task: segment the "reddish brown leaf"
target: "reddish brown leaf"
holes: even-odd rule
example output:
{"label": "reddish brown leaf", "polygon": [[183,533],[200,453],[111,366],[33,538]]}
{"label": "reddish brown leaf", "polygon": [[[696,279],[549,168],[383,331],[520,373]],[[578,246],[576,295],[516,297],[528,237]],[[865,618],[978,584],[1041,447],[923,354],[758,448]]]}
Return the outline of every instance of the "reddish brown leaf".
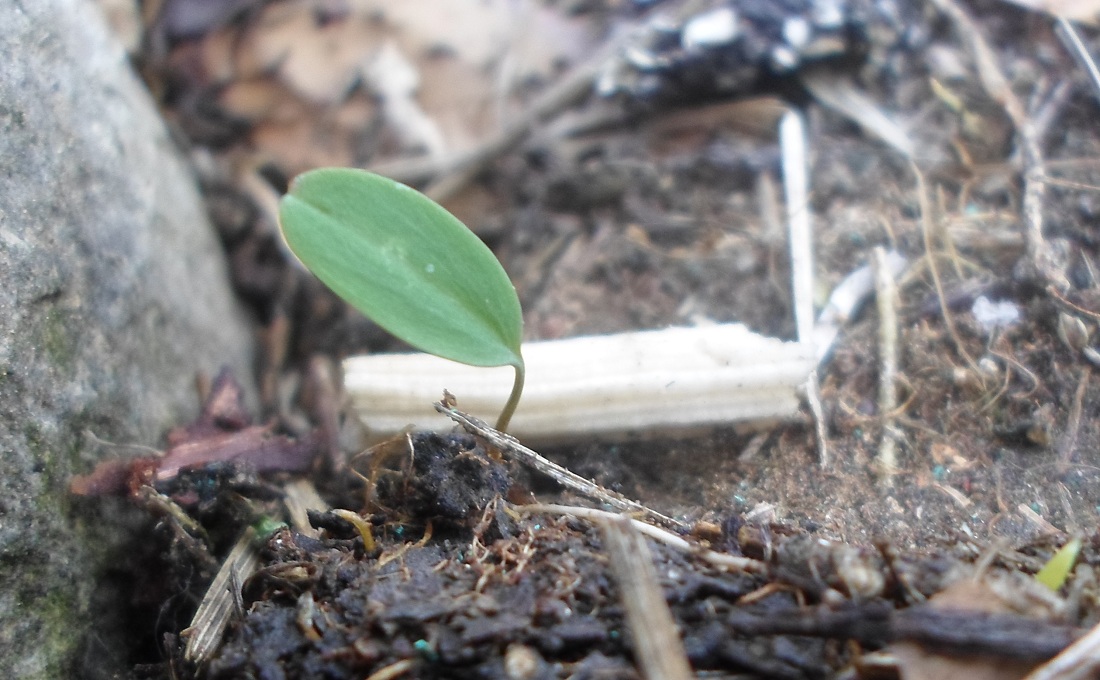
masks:
{"label": "reddish brown leaf", "polygon": [[144,457],[133,459],[111,459],[102,461],[87,475],[76,476],[70,482],[70,493],[82,496],[120,495],[132,490],[135,486],[147,481],[151,472],[158,464],[158,458]]}
{"label": "reddish brown leaf", "polygon": [[312,434],[300,440],[294,440],[286,436],[272,435],[270,426],[252,426],[239,431],[215,434],[181,443],[170,448],[165,457],[159,463],[156,474],[156,481],[164,481],[175,477],[182,469],[201,467],[212,463],[225,462],[247,463],[253,465],[259,472],[272,471],[304,471],[309,469],[316,453],[320,447],[318,437]]}

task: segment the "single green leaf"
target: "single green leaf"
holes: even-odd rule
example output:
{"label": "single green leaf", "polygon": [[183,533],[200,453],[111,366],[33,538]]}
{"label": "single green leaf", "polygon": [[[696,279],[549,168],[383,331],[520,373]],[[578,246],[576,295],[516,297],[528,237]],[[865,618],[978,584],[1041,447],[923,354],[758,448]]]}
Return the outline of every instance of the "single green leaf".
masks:
{"label": "single green leaf", "polygon": [[475,366],[513,365],[521,372],[522,313],[515,290],[497,259],[482,241],[444,208],[415,190],[384,177],[361,170],[323,167],[297,176],[280,205],[280,228],[292,252],[328,287],[396,337],[425,352]]}
{"label": "single green leaf", "polygon": [[1074,538],[1061,547],[1035,575],[1036,580],[1054,591],[1059,591],[1064,584],[1077,559],[1082,543],[1081,538]]}

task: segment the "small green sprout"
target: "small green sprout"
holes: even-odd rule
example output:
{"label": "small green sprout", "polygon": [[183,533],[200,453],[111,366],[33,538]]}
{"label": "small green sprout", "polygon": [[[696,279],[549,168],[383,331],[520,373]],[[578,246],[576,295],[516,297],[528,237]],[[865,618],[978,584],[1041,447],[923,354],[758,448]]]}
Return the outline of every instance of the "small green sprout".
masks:
{"label": "small green sprout", "polygon": [[1073,538],[1060,548],[1035,575],[1036,580],[1054,591],[1058,591],[1065,583],[1076,561],[1082,545],[1081,538]]}
{"label": "small green sprout", "polygon": [[473,366],[514,366],[515,378],[511,394],[497,422],[497,429],[506,429],[522,393],[525,371],[521,353],[522,315],[516,292],[502,266],[487,246],[455,217],[425,195],[387,178],[361,170],[341,168],[322,168],[298,175],[280,205],[279,218],[282,234],[293,253],[331,290],[396,337],[425,352]]}

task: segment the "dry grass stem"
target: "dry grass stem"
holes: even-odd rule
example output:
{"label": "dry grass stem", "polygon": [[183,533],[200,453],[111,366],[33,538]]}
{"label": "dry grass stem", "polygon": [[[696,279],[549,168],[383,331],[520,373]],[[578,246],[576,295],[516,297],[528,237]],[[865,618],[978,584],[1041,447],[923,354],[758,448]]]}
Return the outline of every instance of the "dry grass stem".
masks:
{"label": "dry grass stem", "polygon": [[934,285],[945,326],[956,350],[978,377],[982,375],[975,361],[967,351],[958,333],[945,296],[942,280],[931,235],[934,221],[931,203],[923,174],[914,163],[912,167],[917,179],[918,200],[921,213],[921,227],[925,256]]}
{"label": "dry grass stem", "polygon": [[[766,574],[769,570],[767,562],[718,552],[696,546],[681,536],[664,529],[635,519],[630,519],[634,529],[647,537],[660,542],[673,548],[693,555],[713,566],[732,571]],[[568,515],[596,523],[621,516],[615,513],[584,507],[555,504],[534,504],[523,506],[514,506],[515,511],[526,513],[543,513]]]}
{"label": "dry grass stem", "polygon": [[830,464],[825,417],[820,395],[820,389],[817,370],[811,372],[806,385],[806,397],[814,422],[815,436],[818,452],[819,464],[822,469],[827,469]]}
{"label": "dry grass stem", "polygon": [[[816,350],[819,364],[826,359],[842,326],[852,318],[863,303],[874,290],[874,276],[870,265],[866,265],[855,270],[848,275],[834,288],[826,305],[819,316],[814,329],[813,344]],[[895,250],[887,251],[887,262],[892,275],[896,277],[900,276],[908,264],[907,260]]]}
{"label": "dry grass stem", "polygon": [[636,662],[643,677],[652,680],[687,680],[693,676],[676,624],[659,584],[648,546],[628,518],[621,517],[607,518],[600,523],[611,570],[619,589],[619,596],[625,611],[628,630],[632,640]]}
{"label": "dry grass stem", "polygon": [[1015,127],[1019,145],[1024,185],[1022,210],[1024,219],[1027,254],[1036,275],[1049,286],[1057,290],[1067,290],[1070,286],[1061,263],[1043,234],[1043,208],[1045,196],[1045,172],[1038,131],[1020,100],[1012,90],[1008,80],[1000,68],[995,55],[976,24],[961,6],[952,0],[933,0],[934,4],[955,24],[959,36],[968,44],[975,62],[980,82],[988,95],[1001,106]]}
{"label": "dry grass stem", "polygon": [[327,504],[321,498],[312,482],[307,479],[297,479],[286,484],[284,488],[284,505],[286,506],[292,529],[296,532],[312,538],[320,537],[320,532],[311,525],[308,519],[308,510],[323,511],[329,509]]}
{"label": "dry grass stem", "polygon": [[873,252],[877,307],[879,316],[879,383],[878,408],[882,423],[882,431],[877,462],[882,483],[887,487],[891,487],[897,470],[897,426],[894,419],[897,409],[897,359],[898,347],[897,290],[884,248],[876,247]]}
{"label": "dry grass stem", "polygon": [[806,69],[801,75],[801,81],[816,100],[825,106],[849,118],[864,130],[896,150],[910,160],[914,154],[914,143],[904,128],[896,122],[885,112],[866,94],[857,88],[849,78],[831,69]]}
{"label": "dry grass stem", "polygon": [[686,524],[643,506],[578,475],[560,466],[521,444],[516,439],[493,428],[476,418],[440,402],[435,405],[436,410],[450,418],[472,434],[479,436],[502,453],[548,476],[566,488],[586,496],[598,502],[621,511],[642,516],[660,525],[683,531],[689,529]]}
{"label": "dry grass stem", "polygon": [[784,180],[784,187],[792,267],[792,294],[798,342],[806,343],[811,341],[814,327],[814,310],[813,306],[814,278],[812,226],[808,196],[808,163],[804,123],[800,114],[790,109],[780,119],[779,132]]}
{"label": "dry grass stem", "polygon": [[1085,70],[1091,81],[1098,97],[1100,97],[1100,70],[1072,23],[1064,17],[1058,17],[1056,24],[1059,36],[1067,47]]}
{"label": "dry grass stem", "polygon": [[1077,444],[1082,419],[1084,402],[1087,389],[1091,376],[1091,368],[1087,365],[1082,367],[1080,380],[1074,395],[1064,432],[1059,443],[1059,466],[1064,471],[1072,460]]}
{"label": "dry grass stem", "polygon": [[189,627],[180,634],[186,638],[184,658],[189,662],[201,665],[216,651],[232,616],[236,611],[242,583],[260,567],[260,559],[254,547],[255,530],[250,526],[240,537],[226,558],[203,598]]}

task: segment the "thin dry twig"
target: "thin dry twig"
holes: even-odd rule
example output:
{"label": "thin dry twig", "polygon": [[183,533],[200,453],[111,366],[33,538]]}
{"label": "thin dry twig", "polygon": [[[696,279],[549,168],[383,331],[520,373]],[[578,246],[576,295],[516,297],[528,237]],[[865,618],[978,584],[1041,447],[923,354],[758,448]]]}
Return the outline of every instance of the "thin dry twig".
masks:
{"label": "thin dry twig", "polygon": [[374,672],[365,679],[368,680],[392,680],[401,676],[413,670],[416,666],[418,660],[412,659],[402,659]]}
{"label": "thin dry twig", "polygon": [[230,620],[237,608],[240,585],[259,568],[260,560],[254,546],[255,530],[250,526],[240,537],[226,558],[203,598],[190,625],[182,634],[187,640],[183,657],[188,661],[197,664],[203,664],[217,649]]}
{"label": "thin dry twig", "polygon": [[1067,47],[1085,70],[1089,77],[1096,91],[1097,96],[1100,96],[1100,70],[1072,23],[1064,17],[1058,17],[1056,21],[1057,33]]}
{"label": "thin dry twig", "polygon": [[1076,448],[1082,417],[1085,394],[1091,377],[1091,368],[1086,364],[1081,370],[1081,375],[1068,416],[1065,431],[1059,443],[1059,466],[1064,470],[1070,463]]}
{"label": "thin dry twig", "polygon": [[792,267],[792,294],[798,342],[806,343],[811,341],[814,327],[813,297],[814,293],[812,231],[812,224],[809,205],[808,168],[804,121],[796,110],[788,110],[782,117],[779,124],[779,136],[782,154],[783,179]]}
{"label": "thin dry twig", "polygon": [[687,524],[657,512],[637,502],[630,500],[619,494],[606,489],[550,461],[534,451],[520,444],[518,440],[489,426],[485,423],[442,402],[434,404],[436,411],[450,418],[472,434],[480,437],[502,453],[548,476],[563,486],[603,504],[621,511],[642,516],[658,524],[684,532],[689,529]]}
{"label": "thin dry twig", "polygon": [[609,566],[618,586],[637,662],[642,676],[650,680],[687,680],[693,676],[684,647],[676,628],[676,623],[659,584],[648,546],[628,518],[619,516],[600,521],[605,546],[609,559]]}
{"label": "thin dry twig", "polygon": [[849,76],[828,67],[815,69],[804,69],[800,74],[800,80],[819,103],[847,117],[858,124],[864,130],[887,144],[908,159],[914,158],[915,144],[905,129],[894,120],[883,110],[863,91],[858,88]]}
{"label": "thin dry twig", "polygon": [[918,200],[921,213],[921,220],[922,236],[926,259],[933,281],[942,315],[948,332],[957,351],[977,376],[982,376],[975,361],[967,351],[958,333],[947,302],[931,235],[933,218],[931,203],[923,174],[916,165],[912,163],[912,167],[917,179]]}
{"label": "thin dry twig", "polygon": [[886,488],[892,487],[897,468],[897,428],[895,420],[897,408],[897,355],[898,349],[897,290],[884,247],[875,247],[873,254],[877,307],[879,315],[879,355],[880,359],[879,382],[879,414],[882,420],[882,434],[878,457],[880,479]]}
{"label": "thin dry twig", "polygon": [[1043,235],[1043,207],[1045,195],[1045,171],[1038,132],[1021,101],[1012,90],[1008,80],[998,65],[996,56],[971,17],[953,0],[932,0],[933,4],[954,23],[961,38],[968,43],[976,65],[980,82],[988,95],[1001,106],[1015,127],[1018,139],[1024,185],[1023,212],[1027,253],[1034,272],[1047,286],[1059,290],[1067,290],[1070,286],[1056,254]]}
{"label": "thin dry twig", "polygon": [[826,422],[820,395],[820,388],[817,369],[811,372],[806,384],[806,397],[814,422],[815,436],[818,452],[819,464],[822,469],[827,469],[829,464],[829,457]]}
{"label": "thin dry twig", "polygon": [[292,529],[296,532],[312,538],[320,538],[320,532],[310,524],[308,517],[308,510],[325,511],[330,508],[321,498],[316,488],[312,482],[306,479],[298,479],[287,484],[284,488],[284,505],[286,506]]}
{"label": "thin dry twig", "polygon": [[[721,553],[694,545],[684,538],[667,530],[635,519],[630,519],[634,528],[647,537],[686,553],[692,554],[715,567],[740,572],[766,574],[769,570],[768,563],[758,560]],[[544,513],[568,515],[596,523],[621,516],[615,513],[585,507],[554,504],[533,504],[522,506],[513,506],[515,511],[525,513]]]}

